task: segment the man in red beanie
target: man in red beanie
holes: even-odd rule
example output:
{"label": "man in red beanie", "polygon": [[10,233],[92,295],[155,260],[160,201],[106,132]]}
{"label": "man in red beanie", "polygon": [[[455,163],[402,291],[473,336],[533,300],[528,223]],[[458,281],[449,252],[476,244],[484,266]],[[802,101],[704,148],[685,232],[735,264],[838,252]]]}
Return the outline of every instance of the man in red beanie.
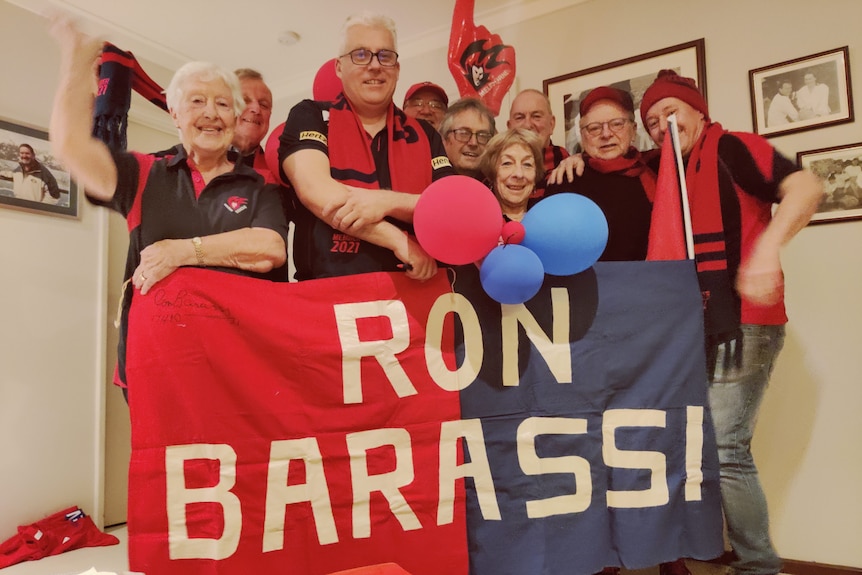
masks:
{"label": "man in red beanie", "polygon": [[403,105],[403,110],[408,116],[428,121],[434,128],[439,130],[440,125],[448,106],[448,96],[441,87],[431,82],[426,81],[412,85],[406,93]]}
{"label": "man in red beanie", "polygon": [[646,164],[640,152],[633,146],[636,130],[633,101],[628,92],[611,87],[603,86],[592,90],[580,103],[580,119],[579,126],[584,153],[581,158],[585,164],[583,172],[572,183],[549,185],[546,195],[573,191],[592,199],[605,213],[609,230],[608,241],[600,261],[621,261],[644,260],[646,256],[651,213],[651,203],[654,196],[656,180],[655,174]]}
{"label": "man in red beanie", "polygon": [[766,501],[750,450],[755,419],[776,358],[783,344],[786,317],[783,300],[784,285],[779,256],[780,248],[807,224],[822,198],[822,186],[816,177],[776,151],[764,138],[753,134],[728,132],[710,119],[706,101],[692,79],[681,77],[671,70],[662,70],[644,95],[640,108],[644,124],[653,140],[660,145],[667,134],[667,117],[675,114],[680,134],[680,145],[685,164],[695,246],[695,259],[704,302],[709,398],[719,455],[722,504],[730,543],[735,554],[734,570],[743,575],[773,575],[781,571],[781,562],[770,541]]}

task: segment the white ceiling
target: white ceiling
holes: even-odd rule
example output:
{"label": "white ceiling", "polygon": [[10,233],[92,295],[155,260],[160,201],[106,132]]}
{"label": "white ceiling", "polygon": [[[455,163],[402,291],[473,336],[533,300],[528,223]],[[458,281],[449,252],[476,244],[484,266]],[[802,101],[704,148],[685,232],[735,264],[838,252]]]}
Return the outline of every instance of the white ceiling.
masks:
{"label": "white ceiling", "polygon": [[[365,9],[390,15],[398,26],[398,47],[403,69],[412,57],[447,46],[455,0],[260,0],[5,0],[10,3],[42,15],[56,9],[72,14],[86,32],[101,37],[134,54],[140,60],[158,65],[162,70],[143,67],[158,83],[166,85],[173,71],[189,60],[208,60],[229,68],[250,67],[261,71],[273,92],[275,101],[295,102],[302,97],[309,97],[314,76],[323,63],[335,56],[340,28],[346,16]],[[474,21],[492,31],[588,0],[475,0]],[[279,35],[288,30],[298,33],[301,41],[291,46],[284,46],[278,42]]]}
{"label": "white ceiling", "polygon": [[[42,15],[53,8],[68,12],[76,17],[87,32],[101,36],[142,58],[172,70],[191,60],[209,60],[229,68],[250,67],[260,70],[276,93],[281,96],[306,91],[320,66],[335,55],[339,28],[347,16],[363,9],[387,14],[395,20],[399,33],[399,52],[403,59],[447,45],[455,0],[226,0],[6,0],[13,4]],[[475,0],[475,21],[493,30],[578,3],[584,0]],[[293,30],[301,36],[300,42],[292,46],[279,45],[278,37],[284,30]]]}

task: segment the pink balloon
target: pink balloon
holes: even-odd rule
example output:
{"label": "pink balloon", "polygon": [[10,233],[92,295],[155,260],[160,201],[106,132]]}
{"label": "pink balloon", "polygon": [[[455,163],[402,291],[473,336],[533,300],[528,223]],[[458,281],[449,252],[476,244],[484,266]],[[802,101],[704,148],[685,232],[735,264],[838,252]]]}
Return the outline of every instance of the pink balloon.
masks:
{"label": "pink balloon", "polygon": [[519,244],[524,240],[525,234],[525,229],[522,223],[518,221],[513,220],[505,223],[502,229],[501,236],[504,244]]}
{"label": "pink balloon", "polygon": [[424,190],[416,204],[413,223],[417,239],[428,254],[441,262],[453,265],[462,265],[476,261],[486,256],[498,243],[503,223],[502,211],[494,194],[480,182],[470,177],[457,175],[443,178],[431,184]]}
{"label": "pink balloon", "polygon": [[281,123],[273,130],[267,139],[264,149],[264,156],[266,164],[276,182],[283,186],[287,185],[282,179],[280,175],[278,157],[279,139],[285,127],[285,123]]}
{"label": "pink balloon", "polygon": [[316,74],[313,84],[313,99],[319,101],[334,101],[342,90],[342,84],[341,80],[336,73],[336,59],[333,58],[322,65]]}

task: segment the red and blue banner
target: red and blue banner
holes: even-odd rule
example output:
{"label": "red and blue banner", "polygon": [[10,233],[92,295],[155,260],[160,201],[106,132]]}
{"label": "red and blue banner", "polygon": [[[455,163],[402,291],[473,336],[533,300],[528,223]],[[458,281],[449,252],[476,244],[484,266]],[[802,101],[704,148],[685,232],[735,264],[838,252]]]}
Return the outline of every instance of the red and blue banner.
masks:
{"label": "red and blue banner", "polygon": [[717,460],[707,409],[700,294],[691,262],[601,263],[573,277],[548,278],[541,292],[524,305],[502,306],[485,296],[471,265],[456,270],[453,290],[446,272],[423,284],[396,274],[371,274],[280,285],[202,269],[179,269],[144,297],[136,292],[131,310],[127,367],[132,427],[129,515],[130,569],[153,575],[276,573],[326,574],[369,565],[396,564],[411,574],[591,574],[610,564],[638,568],[681,557],[708,558],[722,553]]}

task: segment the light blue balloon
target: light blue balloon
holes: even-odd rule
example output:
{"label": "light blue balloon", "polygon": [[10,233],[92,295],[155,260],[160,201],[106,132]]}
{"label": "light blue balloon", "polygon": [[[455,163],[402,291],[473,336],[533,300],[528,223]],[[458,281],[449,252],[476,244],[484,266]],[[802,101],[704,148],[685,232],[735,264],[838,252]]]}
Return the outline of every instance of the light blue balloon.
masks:
{"label": "light blue balloon", "polygon": [[520,304],[532,298],[540,289],[544,280],[544,269],[538,256],[531,250],[521,245],[511,244],[494,248],[483,261],[480,270],[480,279],[483,287],[488,295],[497,302],[507,304]]}
{"label": "light blue balloon", "polygon": [[541,261],[547,274],[562,276],[576,274],[592,266],[603,253],[608,240],[608,225],[604,213],[593,201],[581,195],[573,193],[560,193],[541,200],[526,213],[522,221],[525,229],[525,237],[521,245],[534,251]]}

